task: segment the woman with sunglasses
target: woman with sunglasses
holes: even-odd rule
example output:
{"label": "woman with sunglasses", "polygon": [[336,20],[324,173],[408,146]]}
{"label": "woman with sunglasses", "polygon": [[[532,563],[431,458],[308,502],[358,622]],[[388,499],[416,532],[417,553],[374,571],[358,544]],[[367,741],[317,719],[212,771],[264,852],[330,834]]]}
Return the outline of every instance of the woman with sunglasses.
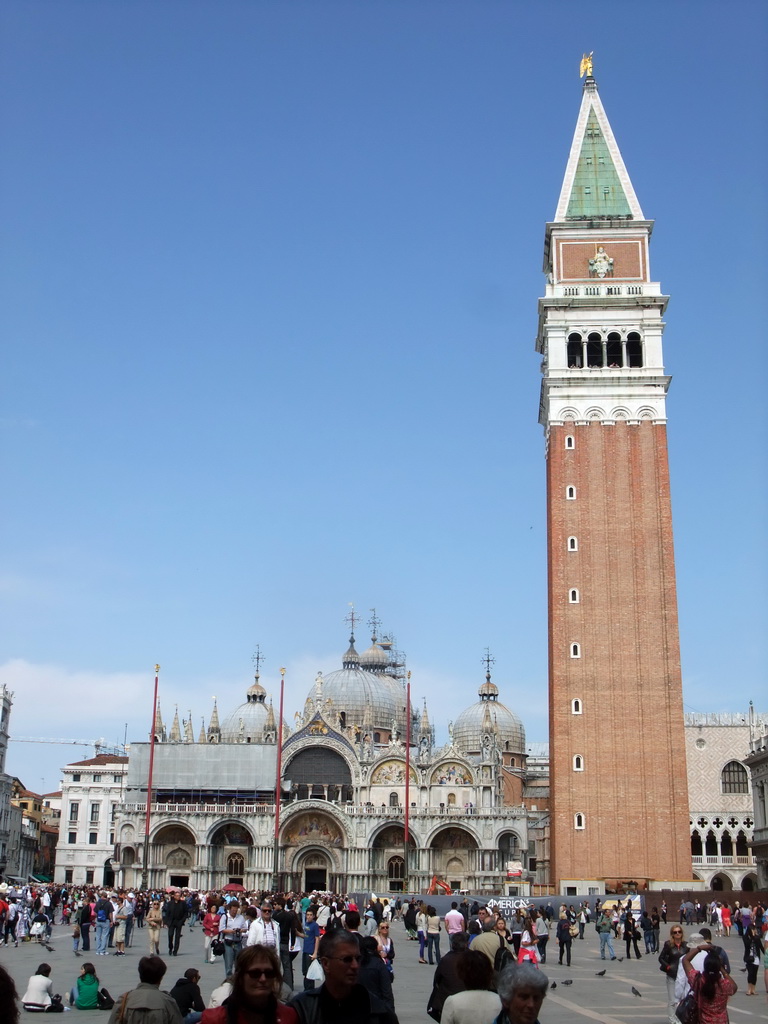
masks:
{"label": "woman with sunglasses", "polygon": [[684,940],[682,925],[673,925],[670,932],[670,938],[665,942],[658,959],[666,978],[668,1013],[669,1024],[679,1024],[675,1012],[678,1002],[675,995],[675,985],[680,960],[688,953],[688,947]]}
{"label": "woman with sunglasses", "polygon": [[256,945],[247,947],[238,955],[232,980],[232,991],[223,1006],[203,1011],[201,1024],[299,1024],[299,1019],[295,1009],[279,1001],[282,984],[282,974],[280,960],[274,947]]}
{"label": "woman with sunglasses", "polygon": [[389,972],[393,974],[393,961],[395,957],[395,950],[394,943],[390,936],[390,922],[387,920],[382,920],[374,937],[377,943],[379,954]]}

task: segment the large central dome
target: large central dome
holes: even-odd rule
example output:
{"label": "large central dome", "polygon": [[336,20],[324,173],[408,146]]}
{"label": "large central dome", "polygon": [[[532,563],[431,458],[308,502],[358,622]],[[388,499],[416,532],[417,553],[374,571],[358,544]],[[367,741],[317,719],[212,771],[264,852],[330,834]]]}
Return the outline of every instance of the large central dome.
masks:
{"label": "large central dome", "polygon": [[354,637],[350,637],[350,646],[342,660],[342,668],[318,679],[307,699],[307,706],[319,701],[325,717],[342,728],[350,728],[377,732],[382,742],[396,729],[401,739],[405,734],[406,706],[405,692],[401,683],[386,673],[388,661],[386,653],[374,644],[365,654],[364,663],[365,667],[361,667],[361,658],[354,646]]}

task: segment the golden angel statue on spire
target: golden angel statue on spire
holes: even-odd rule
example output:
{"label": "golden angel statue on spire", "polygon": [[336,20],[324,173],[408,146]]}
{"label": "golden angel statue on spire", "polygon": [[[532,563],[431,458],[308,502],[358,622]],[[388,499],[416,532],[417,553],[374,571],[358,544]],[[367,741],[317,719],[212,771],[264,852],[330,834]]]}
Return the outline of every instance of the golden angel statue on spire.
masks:
{"label": "golden angel statue on spire", "polygon": [[580,65],[580,77],[584,77],[585,73],[589,77],[591,77],[593,73],[593,50],[588,54],[583,54]]}

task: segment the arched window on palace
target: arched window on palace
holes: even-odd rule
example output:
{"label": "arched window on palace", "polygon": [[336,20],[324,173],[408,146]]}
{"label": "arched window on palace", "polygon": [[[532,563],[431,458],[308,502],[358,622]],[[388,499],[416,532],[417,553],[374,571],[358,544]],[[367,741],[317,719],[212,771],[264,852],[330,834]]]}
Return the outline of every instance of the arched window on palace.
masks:
{"label": "arched window on palace", "polygon": [[567,546],[569,551],[578,551],[578,539],[574,536],[568,537]]}
{"label": "arched window on palace", "polygon": [[399,807],[399,800],[397,792],[391,792],[389,796],[389,807]]}
{"label": "arched window on palace", "polygon": [[231,876],[242,877],[244,874],[244,859],[242,855],[233,853],[228,856],[227,861],[227,873]]}
{"label": "arched window on palace", "polygon": [[573,758],[573,771],[584,771],[584,760],[582,755],[576,754]]}
{"label": "arched window on palace", "polygon": [[739,762],[734,760],[727,763],[723,769],[721,775],[722,792],[725,794],[744,794],[748,793],[748,775],[746,769]]}
{"label": "arched window on palace", "polygon": [[579,812],[574,815],[574,828],[578,830],[583,830],[585,827],[585,818],[583,813]]}
{"label": "arched window on palace", "polygon": [[576,698],[572,700],[572,714],[577,715],[582,714],[582,703],[580,699]]}

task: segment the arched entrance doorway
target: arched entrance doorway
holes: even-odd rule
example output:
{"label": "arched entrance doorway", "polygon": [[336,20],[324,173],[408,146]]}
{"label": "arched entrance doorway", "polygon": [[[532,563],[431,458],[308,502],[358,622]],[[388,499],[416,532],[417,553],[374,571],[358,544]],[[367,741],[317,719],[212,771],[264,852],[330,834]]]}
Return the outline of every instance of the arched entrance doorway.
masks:
{"label": "arched entrance doorway", "polygon": [[195,837],[189,829],[181,825],[173,824],[164,826],[158,831],[152,841],[151,852],[152,866],[166,876],[164,883],[167,886],[189,887],[190,876],[195,854]]}
{"label": "arched entrance doorway", "polygon": [[285,887],[303,890],[335,890],[343,888],[338,872],[343,861],[338,853],[345,845],[345,836],[341,826],[332,814],[319,811],[306,811],[297,813],[286,822],[282,835],[282,844],[285,848],[285,863],[289,865],[290,884]]}
{"label": "arched entrance doorway", "polygon": [[253,845],[253,838],[247,828],[236,822],[228,822],[218,827],[211,836],[212,857],[211,864],[214,874],[214,884],[238,884],[243,885],[250,855],[250,849]]}
{"label": "arched entrance doorway", "polygon": [[450,827],[441,830],[434,836],[430,844],[432,873],[449,885],[452,890],[475,888],[471,881],[479,870],[478,859],[478,844],[470,832],[462,828]]}
{"label": "arched entrance doorway", "polygon": [[416,847],[413,835],[409,833],[409,862],[406,866],[404,854],[404,826],[399,824],[391,824],[380,830],[372,839],[369,857],[369,869],[372,885],[381,889],[385,886],[389,892],[402,892],[407,886],[406,881],[409,869],[414,871],[415,859],[413,852]]}
{"label": "arched entrance doorway", "polygon": [[330,857],[324,850],[316,849],[309,849],[301,854],[296,863],[296,870],[301,880],[300,888],[304,891],[309,892],[315,891],[323,892],[329,890],[329,881],[332,869],[332,862]]}

